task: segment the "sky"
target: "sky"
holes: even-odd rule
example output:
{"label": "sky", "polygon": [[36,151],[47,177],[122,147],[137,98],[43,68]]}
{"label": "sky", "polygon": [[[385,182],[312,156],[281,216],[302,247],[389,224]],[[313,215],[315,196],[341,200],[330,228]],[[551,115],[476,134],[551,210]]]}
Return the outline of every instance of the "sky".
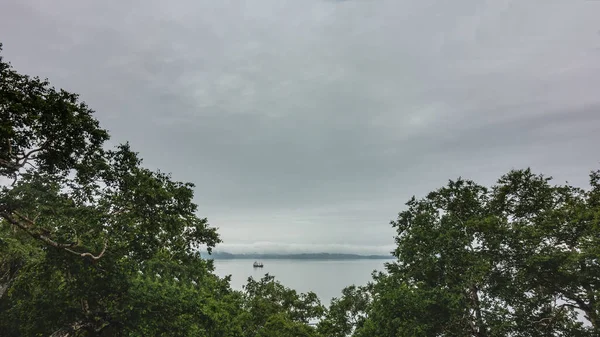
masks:
{"label": "sky", "polygon": [[600,168],[600,0],[276,0],[164,1],[0,0],[0,41],[5,45],[2,54],[19,72],[48,78],[54,86],[78,93],[95,111],[100,122],[112,135],[110,146],[129,141],[150,168],[172,172],[174,179],[193,182],[200,215],[218,228],[224,242],[218,250],[234,252],[330,252],[383,253],[392,250],[394,231],[389,224],[412,195],[421,196],[460,176],[488,186],[509,170],[528,167],[579,186],[586,186],[588,171]]}

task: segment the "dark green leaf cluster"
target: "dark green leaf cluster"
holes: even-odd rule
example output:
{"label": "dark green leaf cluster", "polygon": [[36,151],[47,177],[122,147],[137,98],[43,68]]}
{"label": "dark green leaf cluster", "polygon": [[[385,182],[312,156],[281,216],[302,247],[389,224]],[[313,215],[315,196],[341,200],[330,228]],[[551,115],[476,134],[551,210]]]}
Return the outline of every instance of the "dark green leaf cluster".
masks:
{"label": "dark green leaf cluster", "polygon": [[110,150],[103,146],[109,135],[93,117],[93,112],[73,94],[50,87],[48,82],[22,75],[0,60],[0,178],[7,182],[0,189],[0,336],[315,336],[315,329],[308,325],[308,320],[319,317],[323,310],[315,294],[299,294],[282,286],[269,276],[258,282],[250,280],[245,292],[232,291],[228,278],[217,278],[211,261],[200,258],[199,249],[211,250],[220,240],[216,230],[196,214],[197,208],[193,201],[193,185],[172,180],[170,175],[143,168],[141,159],[126,143]]}
{"label": "dark green leaf cluster", "polygon": [[[397,260],[386,265],[387,272],[374,275],[373,283],[363,290],[371,300],[362,309],[361,319],[355,324],[338,312],[339,302],[333,302],[323,327],[336,326],[337,336],[345,335],[354,328],[354,336],[599,336],[600,256],[600,171],[592,172],[590,176],[591,189],[585,190],[567,185],[552,185],[550,178],[534,174],[528,169],[512,171],[500,178],[494,186],[487,188],[468,180],[458,179],[420,199],[412,198],[392,225],[397,231],[395,256]],[[341,300],[358,303],[356,294],[349,293]]]}
{"label": "dark green leaf cluster", "polygon": [[330,306],[322,319],[318,325],[318,331],[322,336],[337,337],[343,337],[348,336],[353,333],[356,328],[361,328],[364,323],[366,316],[366,312],[371,302],[369,287],[358,287],[354,285],[342,289],[342,297],[332,299]]}
{"label": "dark green leaf cluster", "polygon": [[244,288],[244,299],[243,304],[247,317],[244,323],[244,329],[251,336],[291,336],[304,337],[317,336],[316,331],[307,324],[319,318],[324,314],[324,309],[315,293],[310,292],[299,294],[294,290],[285,287],[275,280],[273,276],[266,274],[263,278],[257,281],[250,277]]}

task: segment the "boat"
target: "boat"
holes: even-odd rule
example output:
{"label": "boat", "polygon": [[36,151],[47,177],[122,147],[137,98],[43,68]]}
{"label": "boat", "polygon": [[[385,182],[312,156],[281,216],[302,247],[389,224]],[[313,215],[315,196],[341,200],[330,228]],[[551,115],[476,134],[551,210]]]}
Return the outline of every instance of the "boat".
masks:
{"label": "boat", "polygon": [[263,268],[263,263],[261,262],[257,262],[255,261],[253,265],[254,268]]}

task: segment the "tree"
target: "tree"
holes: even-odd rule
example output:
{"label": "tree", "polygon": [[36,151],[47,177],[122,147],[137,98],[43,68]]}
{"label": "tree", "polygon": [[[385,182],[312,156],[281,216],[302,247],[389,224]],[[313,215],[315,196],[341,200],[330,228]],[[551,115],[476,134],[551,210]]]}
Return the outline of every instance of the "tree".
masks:
{"label": "tree", "polygon": [[22,75],[0,60],[0,175],[9,181],[0,191],[0,316],[0,334],[4,336],[73,335],[165,335],[174,330],[180,335],[219,336],[236,333],[223,322],[233,321],[240,306],[240,296],[231,291],[227,280],[221,280],[212,273],[212,263],[200,258],[196,250],[201,246],[212,247],[220,241],[216,230],[196,215],[197,207],[193,202],[193,184],[173,181],[169,175],[143,168],[137,154],[126,144],[109,151],[102,146],[109,136],[93,117],[93,112],[73,94],[50,87],[48,82]]}
{"label": "tree", "polygon": [[434,336],[441,335],[445,330],[444,324],[448,321],[450,311],[446,309],[451,299],[443,289],[425,289],[410,286],[399,276],[380,273],[374,276],[374,282],[371,292],[374,300],[365,311],[367,315],[362,324],[358,325],[353,335],[358,337],[379,336]]}
{"label": "tree", "polygon": [[[267,274],[258,281],[250,277],[244,288],[244,298],[243,307],[246,313],[246,317],[244,325],[248,336],[274,336],[277,327],[285,326],[290,331],[299,336],[313,336],[316,332],[307,324],[312,320],[320,318],[324,314],[324,309],[315,293],[311,292],[298,294],[295,290],[287,288],[275,280],[274,276]],[[276,336],[289,336],[282,332]]]}
{"label": "tree", "polygon": [[174,181],[170,175],[145,169],[138,155],[127,143],[110,150],[104,147],[109,134],[100,127],[91,110],[74,94],[51,87],[47,81],[19,74],[0,58],[0,177],[7,182],[0,188],[0,335],[5,336],[253,336],[316,336],[316,330],[307,323],[323,314],[323,307],[314,293],[300,294],[283,286],[268,275],[260,281],[249,280],[244,292],[231,290],[228,278],[217,277],[211,260],[202,259],[198,252],[201,247],[209,252],[220,240],[215,228],[211,227],[206,219],[196,216],[197,205],[193,203],[193,184]]}
{"label": "tree", "polygon": [[[529,325],[545,332],[556,326],[560,319],[567,319],[564,335],[584,334],[597,335],[600,331],[598,322],[599,308],[596,303],[600,288],[600,270],[598,263],[600,237],[598,191],[598,171],[590,173],[591,190],[587,191],[569,185],[557,186],[550,185],[551,179],[540,175],[535,175],[529,170],[511,172],[500,179],[493,193],[492,211],[501,219],[510,219],[509,228],[512,235],[504,237],[497,255],[511,264],[497,270],[497,279],[514,291],[518,290],[544,298],[550,302],[540,308],[524,307],[537,314],[529,320]],[[577,311],[581,311],[592,326],[591,330],[582,328],[576,320]]]}
{"label": "tree", "polygon": [[269,317],[264,326],[256,334],[257,337],[318,337],[316,330],[304,323],[293,321],[290,317],[283,313],[279,313]]}
{"label": "tree", "polygon": [[429,301],[434,300],[434,308],[439,315],[427,315],[418,319],[429,320],[427,324],[433,326],[441,333],[464,334],[468,332],[474,336],[488,336],[490,329],[488,316],[494,313],[502,313],[501,308],[507,306],[501,298],[487,292],[487,278],[492,267],[487,258],[490,248],[494,241],[494,219],[489,218],[486,212],[487,198],[487,189],[470,181],[460,179],[456,181],[450,181],[447,186],[429,194],[422,200],[413,199],[408,202],[408,209],[400,214],[397,221],[392,224],[399,231],[396,240],[398,247],[394,253],[398,260],[389,270],[400,277],[405,287],[427,296]]}
{"label": "tree", "polygon": [[324,336],[335,337],[342,337],[349,336],[357,327],[361,326],[365,318],[367,309],[371,301],[371,295],[368,286],[360,286],[352,285],[343,289],[341,298],[332,298],[330,305],[323,318],[319,321],[318,328],[319,333]]}
{"label": "tree", "polygon": [[[550,179],[527,170],[511,171],[500,179],[496,185],[489,189],[468,180],[458,179],[420,199],[412,198],[393,224],[397,231],[395,255],[398,261],[386,265],[387,273],[376,276],[372,290],[373,301],[366,310],[367,318],[355,332],[357,336],[596,336],[600,331],[597,325],[600,272],[598,268],[600,229],[599,172],[591,173],[591,189],[587,191],[567,185],[561,186],[550,185]],[[586,328],[578,318],[578,312],[583,312],[591,326]]]}

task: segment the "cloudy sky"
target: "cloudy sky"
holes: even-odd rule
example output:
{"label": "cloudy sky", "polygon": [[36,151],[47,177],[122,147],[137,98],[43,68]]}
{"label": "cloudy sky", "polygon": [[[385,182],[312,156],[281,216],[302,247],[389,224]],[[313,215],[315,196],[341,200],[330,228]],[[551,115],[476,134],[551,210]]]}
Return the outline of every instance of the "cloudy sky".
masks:
{"label": "cloudy sky", "polygon": [[489,185],[509,169],[527,167],[584,186],[587,172],[600,166],[600,0],[303,0],[161,1],[1,0],[0,5],[0,40],[4,45],[3,55],[21,72],[49,78],[54,85],[78,93],[97,113],[97,117],[112,134],[111,144],[129,141],[150,167],[172,172],[176,179],[194,182],[200,213],[221,230],[224,251],[254,250],[388,252],[393,244],[390,222],[411,195],[420,196],[460,175]]}

